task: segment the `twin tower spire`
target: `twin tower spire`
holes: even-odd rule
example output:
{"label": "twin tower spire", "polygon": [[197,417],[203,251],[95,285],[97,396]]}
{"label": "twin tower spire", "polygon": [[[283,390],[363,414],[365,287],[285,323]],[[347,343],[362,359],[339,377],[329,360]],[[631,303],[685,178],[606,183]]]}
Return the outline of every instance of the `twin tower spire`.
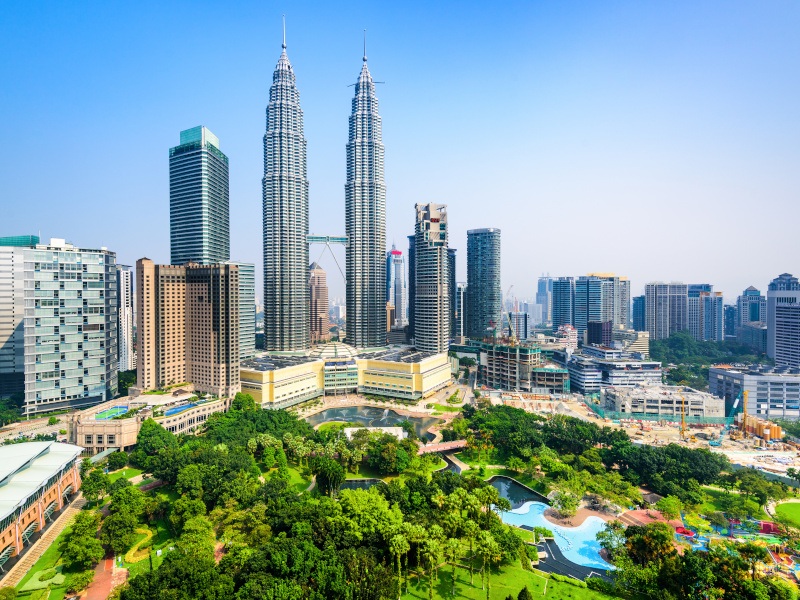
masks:
{"label": "twin tower spire", "polygon": [[[264,136],[263,221],[265,347],[269,351],[303,351],[310,347],[310,330],[308,277],[309,191],[303,117],[293,69],[286,53],[285,22],[282,49],[273,77],[266,113],[266,132]],[[385,276],[386,204],[384,173],[384,150],[374,82],[368,69],[365,35],[363,65],[356,85],[349,122],[346,168],[345,201],[347,246],[346,251],[346,340],[358,348],[383,346],[386,342]]]}

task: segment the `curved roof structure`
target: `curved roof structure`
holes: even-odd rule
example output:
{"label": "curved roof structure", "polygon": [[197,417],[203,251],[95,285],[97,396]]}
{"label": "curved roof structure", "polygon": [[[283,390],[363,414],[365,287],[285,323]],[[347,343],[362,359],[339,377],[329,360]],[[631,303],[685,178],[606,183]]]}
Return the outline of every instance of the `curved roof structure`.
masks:
{"label": "curved roof structure", "polygon": [[29,442],[0,446],[0,520],[4,519],[26,503],[28,499],[48,484],[49,480],[69,466],[81,455],[82,448],[74,445],[55,442]]}
{"label": "curved roof structure", "polygon": [[352,346],[339,342],[331,342],[326,344],[320,345],[311,350],[309,356],[313,358],[323,359],[342,358],[356,358],[358,354],[358,350]]}

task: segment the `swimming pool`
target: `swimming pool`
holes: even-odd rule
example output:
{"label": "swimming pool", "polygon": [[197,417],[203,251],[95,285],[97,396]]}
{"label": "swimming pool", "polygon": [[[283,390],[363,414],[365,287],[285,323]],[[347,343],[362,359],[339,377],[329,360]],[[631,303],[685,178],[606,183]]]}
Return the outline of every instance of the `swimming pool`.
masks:
{"label": "swimming pool", "polygon": [[117,405],[117,406],[103,410],[95,415],[95,420],[107,420],[120,415],[124,414],[128,412],[128,406]]}
{"label": "swimming pool", "polygon": [[190,403],[175,407],[165,410],[165,416],[171,416],[179,413],[189,409],[197,405],[196,403]]}
{"label": "swimming pool", "polygon": [[502,518],[505,523],[518,526],[525,525],[532,527],[541,526],[553,531],[556,543],[566,558],[573,562],[586,567],[604,569],[613,569],[612,565],[603,560],[600,555],[601,546],[596,539],[597,533],[605,528],[605,521],[595,516],[590,516],[580,525],[576,527],[562,527],[547,521],[543,515],[548,506],[542,502],[528,501],[518,508],[502,513]]}

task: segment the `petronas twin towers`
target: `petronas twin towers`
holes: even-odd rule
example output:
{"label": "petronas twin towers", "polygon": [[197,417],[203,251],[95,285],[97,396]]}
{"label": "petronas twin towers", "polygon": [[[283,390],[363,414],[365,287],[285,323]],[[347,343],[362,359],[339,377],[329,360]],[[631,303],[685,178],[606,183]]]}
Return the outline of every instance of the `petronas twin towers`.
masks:
{"label": "petronas twin towers", "polygon": [[[308,278],[309,191],[306,161],[306,141],[303,131],[303,117],[293,69],[288,59],[285,41],[274,73],[266,114],[266,132],[264,136],[263,217],[264,285],[264,317],[265,343],[267,351],[300,351],[309,348],[310,332]],[[382,346],[386,343],[385,269],[386,203],[384,176],[384,150],[374,82],[369,72],[365,52],[362,69],[355,90],[350,119],[347,149],[347,179],[345,191],[347,247],[346,251],[347,341],[358,348]]]}

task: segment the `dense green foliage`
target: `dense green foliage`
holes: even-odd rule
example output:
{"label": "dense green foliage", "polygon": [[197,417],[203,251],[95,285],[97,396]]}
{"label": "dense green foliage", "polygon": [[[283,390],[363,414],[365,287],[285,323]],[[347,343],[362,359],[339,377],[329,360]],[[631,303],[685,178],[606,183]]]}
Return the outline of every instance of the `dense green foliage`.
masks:
{"label": "dense green foliage", "polygon": [[776,576],[759,576],[755,566],[768,557],[766,548],[751,542],[738,544],[724,541],[707,551],[686,550],[680,555],[673,544],[673,529],[665,523],[654,523],[644,526],[630,526],[625,529],[618,523],[612,521],[598,537],[605,548],[609,550],[617,568],[614,580],[618,593],[658,600],[699,599],[756,600],[793,600],[797,598],[797,588]]}
{"label": "dense green foliage", "polygon": [[[663,340],[650,340],[650,357],[664,364],[668,383],[678,385],[686,385],[703,390],[708,389],[708,370],[711,365],[722,363],[740,363],[755,364],[769,361],[764,355],[757,355],[748,347],[733,341],[717,342],[701,342],[696,340],[686,331],[675,333]],[[671,364],[677,366],[666,369]]]}
{"label": "dense green foliage", "polygon": [[[450,429],[443,432],[445,440],[466,438],[470,447],[491,456],[492,452],[516,470],[533,474],[544,472],[557,489],[580,497],[588,491],[622,504],[640,497],[634,488],[639,485],[646,485],[656,493],[674,496],[685,502],[698,505],[704,501],[699,486],[716,482],[721,472],[729,466],[725,457],[705,449],[691,449],[675,444],[659,447],[634,444],[623,430],[600,427],[593,423],[561,415],[546,418],[507,406],[488,406],[481,409],[465,406],[463,419],[454,420]],[[574,507],[574,497],[562,496],[562,507],[567,517]]]}
{"label": "dense green foliage", "polygon": [[[228,413],[209,420],[206,436],[178,438],[153,423],[142,429],[137,452],[150,471],[179,495],[166,505],[126,484],[113,491],[100,539],[118,553],[132,546],[136,527],[164,516],[176,540],[174,551],[168,552],[159,568],[134,576],[121,594],[122,600],[161,598],[190,599],[386,599],[399,597],[402,584],[412,573],[432,586],[442,563],[469,563],[489,588],[492,565],[519,561],[523,541],[490,507],[511,508],[494,488],[479,480],[445,472],[427,475],[415,442],[360,430],[350,442],[334,428],[319,434],[287,411],[254,411],[245,397]],[[386,474],[404,471],[404,479],[366,490],[338,490],[347,470],[364,463]],[[287,482],[288,458],[316,473],[317,492],[299,494]],[[213,558],[214,539],[224,541],[224,555],[218,563]]]}
{"label": "dense green foliage", "polygon": [[118,378],[118,392],[120,396],[124,396],[128,395],[128,389],[136,384],[137,376],[137,372],[135,369],[128,371],[120,371]]}
{"label": "dense green foliage", "polygon": [[97,538],[97,532],[100,525],[100,514],[96,511],[81,511],[76,516],[70,529],[62,539],[60,549],[65,568],[81,570],[91,568],[103,558],[104,552],[101,542]]}

